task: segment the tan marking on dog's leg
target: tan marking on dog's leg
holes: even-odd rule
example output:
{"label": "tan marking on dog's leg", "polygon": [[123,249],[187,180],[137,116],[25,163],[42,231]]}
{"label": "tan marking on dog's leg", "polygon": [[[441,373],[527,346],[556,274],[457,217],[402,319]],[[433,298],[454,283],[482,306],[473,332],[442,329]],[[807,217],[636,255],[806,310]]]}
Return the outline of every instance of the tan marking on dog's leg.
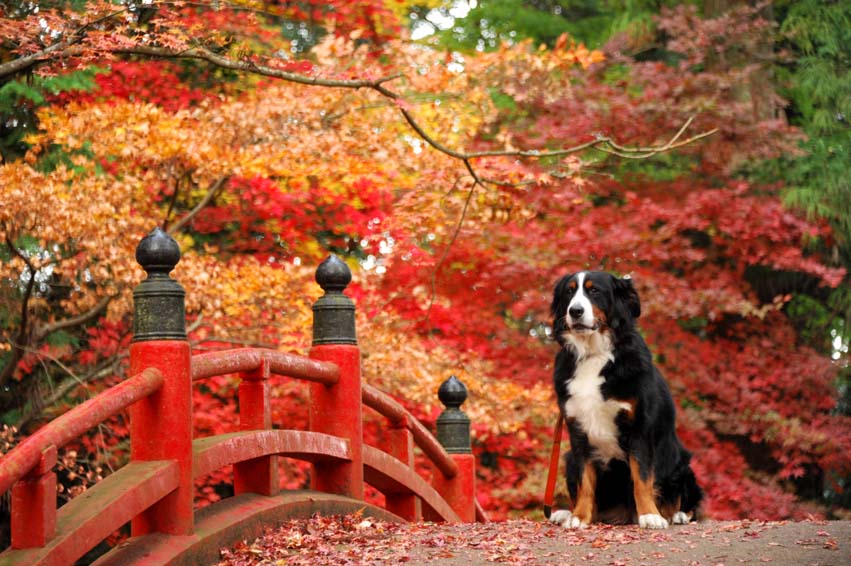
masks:
{"label": "tan marking on dog's leg", "polygon": [[643,528],[648,528],[659,529],[668,527],[668,521],[661,516],[657,507],[656,502],[654,484],[654,478],[652,473],[645,479],[641,479],[640,468],[638,462],[632,454],[629,458],[629,464],[633,485],[634,497],[639,521],[639,525]]}
{"label": "tan marking on dog's leg", "polygon": [[577,500],[573,512],[574,518],[583,524],[575,526],[585,526],[591,523],[593,519],[595,508],[595,495],[597,478],[596,474],[596,470],[590,461],[585,464],[580,484],[577,491]]}

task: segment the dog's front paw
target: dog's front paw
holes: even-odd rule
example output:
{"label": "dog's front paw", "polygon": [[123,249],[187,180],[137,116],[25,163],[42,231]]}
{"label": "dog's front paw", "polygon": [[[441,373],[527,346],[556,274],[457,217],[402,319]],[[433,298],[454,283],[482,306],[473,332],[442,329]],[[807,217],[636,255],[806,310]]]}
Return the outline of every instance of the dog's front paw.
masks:
{"label": "dog's front paw", "polygon": [[654,529],[664,529],[669,526],[668,521],[658,514],[647,514],[639,516],[639,525],[641,528]]}
{"label": "dog's front paw", "polygon": [[687,524],[690,522],[691,518],[686,512],[678,511],[673,515],[672,519],[672,523],[680,525]]}
{"label": "dog's front paw", "polygon": [[550,516],[549,521],[568,529],[582,529],[587,527],[589,524],[578,517],[568,510],[556,510]]}
{"label": "dog's front paw", "polygon": [[557,510],[552,512],[549,518],[549,521],[555,524],[567,527],[569,522],[572,517],[571,511],[567,510]]}

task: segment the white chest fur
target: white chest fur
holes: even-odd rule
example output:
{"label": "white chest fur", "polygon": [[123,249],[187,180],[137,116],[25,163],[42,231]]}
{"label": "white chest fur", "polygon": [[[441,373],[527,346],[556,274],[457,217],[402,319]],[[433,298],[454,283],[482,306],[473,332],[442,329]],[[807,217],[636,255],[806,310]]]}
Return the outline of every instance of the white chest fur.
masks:
{"label": "white chest fur", "polygon": [[565,403],[565,413],[567,417],[575,419],[583,431],[587,434],[589,442],[593,449],[593,457],[605,464],[612,459],[626,459],[624,454],[618,443],[618,430],[615,420],[620,410],[631,410],[629,403],[612,399],[604,400],[600,388],[605,379],[599,373],[612,357],[610,353],[589,356],[578,361],[573,379],[568,384],[569,399]]}

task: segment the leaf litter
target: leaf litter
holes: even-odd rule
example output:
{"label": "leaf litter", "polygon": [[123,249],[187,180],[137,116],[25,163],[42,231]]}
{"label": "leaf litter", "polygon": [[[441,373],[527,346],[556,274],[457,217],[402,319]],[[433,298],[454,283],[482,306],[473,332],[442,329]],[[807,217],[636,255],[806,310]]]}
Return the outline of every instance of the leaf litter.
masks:
{"label": "leaf litter", "polygon": [[720,523],[709,521],[657,531],[642,530],[635,526],[594,525],[583,530],[567,530],[543,521],[515,520],[482,524],[392,523],[356,514],[341,516],[315,515],[308,519],[291,520],[276,528],[267,528],[262,536],[222,550],[218,566],[349,565],[434,564],[468,566],[498,564],[533,566],[565,563],[628,566],[647,564],[691,564],[695,565],[784,562],[795,554],[799,564],[851,564],[839,558],[851,546],[851,524],[842,521],[842,536],[831,535],[830,523],[741,521]]}

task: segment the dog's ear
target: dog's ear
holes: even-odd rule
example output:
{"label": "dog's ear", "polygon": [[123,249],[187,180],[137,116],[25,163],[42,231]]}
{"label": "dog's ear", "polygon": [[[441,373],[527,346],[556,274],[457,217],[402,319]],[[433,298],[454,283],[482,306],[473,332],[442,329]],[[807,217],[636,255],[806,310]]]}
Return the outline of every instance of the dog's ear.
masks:
{"label": "dog's ear", "polygon": [[557,318],[564,315],[566,312],[566,296],[568,288],[568,283],[572,276],[572,274],[568,274],[561,278],[556,284],[553,293],[553,297],[550,309],[553,317]]}
{"label": "dog's ear", "polygon": [[566,322],[565,318],[568,302],[567,294],[568,288],[568,283],[573,275],[569,274],[560,279],[556,284],[554,289],[552,302],[550,308],[551,314],[553,318],[552,337],[562,344],[561,334],[566,330]]}
{"label": "dog's ear", "polygon": [[640,317],[641,311],[640,300],[636,291],[630,278],[618,278],[613,276],[614,312],[614,320],[609,322],[616,328],[623,322],[625,322],[629,319],[636,319]]}

